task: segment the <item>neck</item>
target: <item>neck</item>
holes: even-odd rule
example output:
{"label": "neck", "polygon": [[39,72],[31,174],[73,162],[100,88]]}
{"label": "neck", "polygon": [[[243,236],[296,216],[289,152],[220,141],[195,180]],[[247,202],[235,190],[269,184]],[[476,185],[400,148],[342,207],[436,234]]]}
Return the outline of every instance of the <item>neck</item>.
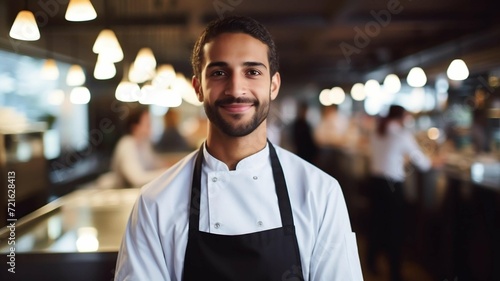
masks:
{"label": "neck", "polygon": [[141,143],[145,141],[146,139],[142,136],[140,134],[134,133],[136,134],[132,133],[131,135],[133,138],[137,143]]}
{"label": "neck", "polygon": [[207,141],[207,149],[210,154],[227,165],[230,170],[235,170],[239,161],[264,149],[267,143],[266,125],[264,121],[255,131],[246,136],[240,137],[231,137],[226,135],[220,131],[211,124],[209,126]]}

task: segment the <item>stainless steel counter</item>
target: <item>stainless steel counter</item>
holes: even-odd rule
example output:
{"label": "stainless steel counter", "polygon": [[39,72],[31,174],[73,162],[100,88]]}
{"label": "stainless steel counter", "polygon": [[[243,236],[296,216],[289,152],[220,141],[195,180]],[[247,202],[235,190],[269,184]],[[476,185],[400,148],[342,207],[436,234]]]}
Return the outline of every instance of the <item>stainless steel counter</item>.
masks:
{"label": "stainless steel counter", "polygon": [[[121,239],[132,207],[139,193],[139,189],[120,189],[96,190],[88,189],[75,191],[50,203],[29,215],[19,220],[16,225],[16,253],[43,252],[80,252],[103,251],[118,251]],[[6,244],[9,233],[8,229],[3,229],[0,233],[0,252],[5,253],[11,247]]]}
{"label": "stainless steel counter", "polygon": [[[140,189],[110,189],[106,190],[88,189],[75,191],[52,202],[19,220],[15,222],[15,230],[13,235],[11,228],[3,228],[0,234],[0,254],[9,261],[9,254],[14,246],[16,271],[15,275],[7,271],[8,265],[0,268],[0,280],[112,280],[116,258],[129,215]],[[13,238],[16,244],[9,243]]]}

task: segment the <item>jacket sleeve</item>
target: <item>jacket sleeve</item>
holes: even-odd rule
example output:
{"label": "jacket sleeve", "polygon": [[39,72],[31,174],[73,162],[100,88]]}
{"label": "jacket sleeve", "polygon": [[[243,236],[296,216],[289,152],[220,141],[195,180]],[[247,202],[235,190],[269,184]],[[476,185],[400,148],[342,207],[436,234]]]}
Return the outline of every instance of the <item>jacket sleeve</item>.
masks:
{"label": "jacket sleeve", "polygon": [[115,274],[115,281],[148,280],[160,280],[171,281],[169,271],[163,253],[163,249],[160,241],[156,222],[151,217],[149,208],[141,195],[135,204],[128,222],[118,255]]}
{"label": "jacket sleeve", "polygon": [[430,169],[431,167],[431,161],[423,152],[414,137],[410,132],[405,132],[403,135],[405,139],[403,140],[406,145],[406,151],[405,151],[409,157],[410,162],[411,162],[421,171],[426,171]]}
{"label": "jacket sleeve", "polygon": [[310,276],[309,280],[314,281],[320,280],[341,281],[358,281],[363,279],[357,246],[355,233],[352,231],[346,206],[340,186],[336,183],[334,187],[328,195],[328,199],[324,213],[323,219],[315,243],[310,263]]}

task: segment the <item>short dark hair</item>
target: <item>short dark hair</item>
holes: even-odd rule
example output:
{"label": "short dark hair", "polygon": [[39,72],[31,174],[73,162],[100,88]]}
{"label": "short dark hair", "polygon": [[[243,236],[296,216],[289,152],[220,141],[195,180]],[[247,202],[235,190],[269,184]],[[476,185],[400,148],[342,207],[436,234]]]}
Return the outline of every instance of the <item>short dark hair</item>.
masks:
{"label": "short dark hair", "polygon": [[380,119],[377,128],[377,133],[381,136],[385,136],[387,132],[387,128],[389,121],[394,120],[402,120],[405,115],[406,111],[404,107],[397,105],[391,105],[388,112],[386,116]]}
{"label": "short dark hair", "polygon": [[198,39],[194,46],[191,61],[194,75],[199,78],[201,77],[201,66],[203,58],[203,49],[204,45],[220,34],[225,33],[245,33],[259,40],[268,46],[268,58],[270,66],[270,73],[272,77],[278,70],[279,66],[277,50],[273,39],[266,27],[257,21],[249,17],[241,16],[230,16],[210,22]]}
{"label": "short dark hair", "polygon": [[402,119],[404,116],[406,112],[405,108],[399,105],[391,105],[387,114],[385,118],[390,119],[388,120],[398,119]]}
{"label": "short dark hair", "polygon": [[138,108],[132,109],[131,109],[126,122],[126,129],[127,133],[132,133],[132,129],[135,125],[139,124],[142,117],[144,113],[149,113],[148,108],[144,106],[139,106]]}

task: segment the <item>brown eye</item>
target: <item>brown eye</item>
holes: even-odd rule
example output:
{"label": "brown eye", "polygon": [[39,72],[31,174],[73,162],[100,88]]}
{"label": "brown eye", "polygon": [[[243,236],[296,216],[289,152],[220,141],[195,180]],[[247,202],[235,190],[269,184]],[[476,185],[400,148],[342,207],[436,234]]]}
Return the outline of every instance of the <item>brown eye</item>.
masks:
{"label": "brown eye", "polygon": [[260,71],[256,70],[249,70],[247,73],[247,74],[252,76],[256,76],[261,74]]}
{"label": "brown eye", "polygon": [[226,75],[224,71],[218,70],[213,72],[212,72],[211,76],[224,76]]}

